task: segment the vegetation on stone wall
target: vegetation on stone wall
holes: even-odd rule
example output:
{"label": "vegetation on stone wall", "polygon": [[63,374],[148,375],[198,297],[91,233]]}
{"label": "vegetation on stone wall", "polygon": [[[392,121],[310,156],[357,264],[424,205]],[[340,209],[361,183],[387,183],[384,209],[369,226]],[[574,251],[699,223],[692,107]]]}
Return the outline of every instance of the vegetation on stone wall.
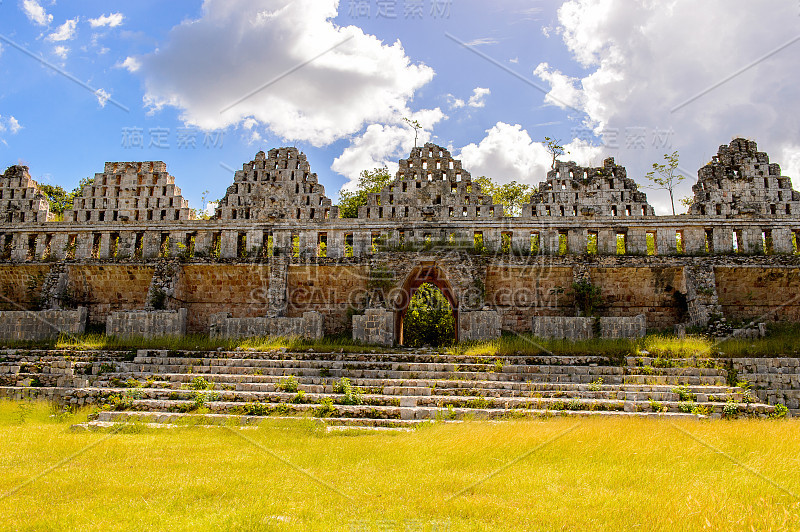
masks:
{"label": "vegetation on stone wall", "polygon": [[367,205],[368,194],[373,193],[379,193],[384,187],[389,185],[394,179],[386,167],[381,168],[376,168],[371,171],[366,170],[362,171],[354,191],[342,190],[340,193],[339,212],[341,218],[358,218],[358,208]]}
{"label": "vegetation on stone wall", "polygon": [[534,192],[534,188],[530,185],[511,181],[510,183],[500,184],[496,183],[489,178],[482,176],[472,180],[480,186],[482,192],[491,194],[494,204],[498,204],[504,206],[504,213],[508,216],[520,216],[522,212],[522,206],[530,202],[531,196]]}
{"label": "vegetation on stone wall", "polygon": [[594,316],[598,310],[604,303],[600,287],[594,285],[589,281],[585,279],[572,284],[572,294],[574,298],[576,306],[583,316]]}
{"label": "vegetation on stone wall", "polygon": [[44,185],[40,184],[39,188],[48,200],[51,213],[62,217],[64,212],[72,207],[75,197],[80,196],[85,186],[91,186],[94,182],[94,178],[84,178],[79,183],[77,187],[68,193],[63,187],[56,185]]}

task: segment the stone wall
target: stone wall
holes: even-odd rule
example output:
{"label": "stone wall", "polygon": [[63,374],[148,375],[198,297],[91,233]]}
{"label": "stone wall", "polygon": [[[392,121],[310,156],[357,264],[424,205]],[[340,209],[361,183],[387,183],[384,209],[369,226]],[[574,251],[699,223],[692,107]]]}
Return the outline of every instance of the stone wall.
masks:
{"label": "stone wall", "polygon": [[740,267],[715,267],[715,274],[717,291],[722,313],[729,318],[737,320],[778,321],[776,320],[800,321],[800,269],[783,267],[738,266]]}
{"label": "stone wall", "polygon": [[393,346],[395,342],[395,313],[384,309],[367,309],[363,315],[354,315],[352,318],[353,340],[362,342],[366,344],[385,346]]}
{"label": "stone wall", "polygon": [[762,401],[767,401],[771,404],[782,403],[793,411],[793,415],[797,415],[800,404],[800,358],[739,358],[730,360],[739,380],[745,380],[752,384],[753,393]]}
{"label": "stone wall", "polygon": [[297,337],[309,339],[318,339],[323,337],[323,318],[321,314],[316,312],[306,312],[300,318],[278,317],[270,318],[266,317],[232,318],[229,312],[217,314],[211,315],[209,328],[211,337],[232,338],[241,338],[271,336],[290,337]]}
{"label": "stone wall", "polygon": [[601,288],[604,302],[602,312],[603,316],[620,317],[633,317],[644,313],[650,328],[667,328],[686,319],[684,309],[680,307],[685,301],[686,287],[683,268],[652,265],[648,268],[614,267],[589,268],[590,281]]}
{"label": "stone wall", "polygon": [[174,294],[175,304],[188,310],[187,331],[194,333],[204,333],[208,331],[210,316],[224,310],[236,318],[263,316],[269,311],[270,265],[262,264],[185,264],[180,269],[176,283]]}
{"label": "stone wall", "polygon": [[146,306],[148,291],[153,277],[154,267],[145,265],[127,264],[70,264],[67,269],[67,288],[61,300],[68,306],[77,304],[87,307],[90,324],[105,324],[110,312],[141,309]]}
{"label": "stone wall", "polygon": [[28,264],[16,265],[0,264],[0,310],[37,310],[42,300],[42,287],[51,266],[40,264]]}
{"label": "stone wall", "polygon": [[600,337],[606,339],[633,338],[642,338],[646,335],[647,323],[644,313],[634,317],[599,317]]}
{"label": "stone wall", "polygon": [[640,338],[646,335],[646,319],[644,315],[633,317],[602,317],[598,318],[590,317],[534,317],[532,321],[532,331],[534,336],[547,339],[566,339],[574,341],[587,340],[595,337],[595,329],[599,329],[600,337],[605,339],[626,338]]}
{"label": "stone wall", "polygon": [[85,332],[87,317],[87,308],[81,307],[76,310],[17,311],[0,311],[0,339],[11,341],[34,341],[58,338],[60,334],[73,335],[80,335]]}
{"label": "stone wall", "polygon": [[288,300],[287,317],[298,317],[309,311],[320,312],[325,317],[326,333],[330,334],[342,332],[352,326],[348,321],[352,309],[362,309],[367,305],[369,278],[369,266],[356,264],[333,264],[301,265],[289,265],[287,280]]}
{"label": "stone wall", "polygon": [[574,341],[591,339],[594,335],[592,330],[594,319],[589,317],[565,317],[537,316],[532,319],[532,332],[535,337],[546,339],[568,339]]}
{"label": "stone wall", "polygon": [[458,318],[459,335],[458,337],[459,341],[476,341],[498,339],[501,335],[501,316],[497,311],[491,310],[460,312]]}
{"label": "stone wall", "polygon": [[122,338],[142,337],[147,338],[169,336],[184,336],[186,332],[187,310],[183,308],[175,311],[137,311],[113,312],[107,317],[106,334]]}
{"label": "stone wall", "polygon": [[573,281],[573,267],[551,265],[546,262],[540,265],[516,265],[502,262],[488,266],[485,284],[485,295],[486,303],[501,311],[504,329],[522,332],[529,330],[532,316],[562,316],[574,313],[574,299],[571,293],[571,288]]}

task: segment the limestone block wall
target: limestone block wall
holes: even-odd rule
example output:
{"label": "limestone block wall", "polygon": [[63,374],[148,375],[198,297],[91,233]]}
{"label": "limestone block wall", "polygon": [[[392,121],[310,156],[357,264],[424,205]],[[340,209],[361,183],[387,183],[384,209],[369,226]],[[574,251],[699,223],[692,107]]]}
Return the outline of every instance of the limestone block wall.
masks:
{"label": "limestone block wall", "polygon": [[547,263],[539,264],[517,265],[499,262],[488,267],[485,284],[485,297],[488,304],[501,311],[503,322],[503,328],[518,331],[528,331],[532,316],[562,316],[574,313],[574,299],[571,293],[571,288],[573,281],[573,267],[556,265]]}
{"label": "limestone block wall", "polygon": [[152,281],[154,270],[153,266],[134,264],[71,264],[66,267],[68,280],[66,290],[61,297],[66,306],[79,304],[88,308],[89,322],[95,324],[105,324],[110,312],[142,309],[146,306],[148,291]]}
{"label": "limestone block wall", "polygon": [[717,292],[722,313],[727,317],[739,320],[776,321],[774,320],[800,321],[800,268],[779,267],[745,266],[731,267],[717,266],[715,270]]}
{"label": "limestone block wall", "polygon": [[42,286],[50,269],[50,265],[36,264],[11,265],[5,264],[0,264],[0,310],[36,310],[42,298]]}
{"label": "limestone block wall", "polygon": [[237,318],[264,316],[269,311],[270,264],[185,264],[180,269],[174,291],[174,304],[187,309],[188,313],[187,330],[192,333],[203,333],[208,331],[210,315],[225,311]]}
{"label": "limestone block wall", "polygon": [[298,317],[309,311],[320,312],[325,318],[326,333],[337,333],[347,329],[352,325],[348,322],[351,309],[362,309],[367,305],[369,278],[369,266],[365,264],[298,264],[289,266],[287,274],[288,306],[286,315],[290,317]]}
{"label": "limestone block wall", "polygon": [[40,190],[37,183],[30,177],[28,166],[10,166],[0,177],[0,223],[18,223],[47,222],[51,217],[49,210],[49,203]]}
{"label": "limestone block wall", "polygon": [[767,401],[771,404],[782,403],[793,411],[793,415],[797,415],[800,408],[800,359],[796,358],[737,358],[730,361],[740,380],[746,380],[752,384],[753,393],[762,401]]}
{"label": "limestone block wall", "polygon": [[106,334],[122,338],[143,337],[149,338],[153,337],[172,336],[180,337],[186,334],[187,309],[183,308],[172,311],[137,311],[113,312],[107,317]]}
{"label": "limestone block wall", "polygon": [[459,335],[458,337],[459,341],[470,341],[491,340],[501,337],[501,316],[497,311],[491,310],[476,311],[460,312],[458,317]]}
{"label": "limestone block wall", "polygon": [[686,291],[683,268],[652,265],[648,267],[598,267],[589,269],[591,282],[600,287],[605,304],[602,310],[604,316],[619,317],[633,317],[644,313],[650,327],[666,328],[685,320],[685,313],[680,307],[680,300]]}
{"label": "limestone block wall", "polygon": [[261,317],[241,318],[232,318],[229,312],[210,315],[209,324],[211,338],[241,338],[267,336],[298,337],[310,339],[318,339],[323,337],[323,318],[321,314],[316,312],[306,312],[299,318],[280,317],[272,318]]}
{"label": "limestone block wall", "polygon": [[367,309],[363,315],[353,315],[352,322],[353,340],[362,342],[366,344],[385,346],[393,346],[395,341],[395,317],[394,312],[383,309]]}
{"label": "limestone block wall", "polygon": [[87,308],[81,307],[76,310],[15,311],[0,311],[0,339],[13,341],[28,340],[35,341],[56,338],[61,334],[78,335],[85,333],[87,318]]}
{"label": "limestone block wall", "polygon": [[533,335],[539,338],[550,339],[567,339],[575,341],[591,339],[593,336],[593,332],[592,328],[594,319],[590,317],[567,317],[537,316],[532,319],[532,329]]}
{"label": "limestone block wall", "polygon": [[634,317],[599,317],[600,337],[606,339],[631,338],[642,338],[646,335],[647,323],[644,313]]}

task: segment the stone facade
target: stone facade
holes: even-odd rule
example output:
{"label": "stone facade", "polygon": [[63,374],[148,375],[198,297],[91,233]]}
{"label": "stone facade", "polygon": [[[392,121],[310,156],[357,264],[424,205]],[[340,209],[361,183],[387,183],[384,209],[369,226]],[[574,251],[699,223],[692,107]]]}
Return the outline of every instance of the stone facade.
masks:
{"label": "stone facade", "polygon": [[[0,219],[0,310],[87,307],[89,323],[101,326],[114,312],[187,309],[187,332],[206,333],[212,326],[220,333],[298,331],[299,325],[273,325],[278,319],[303,320],[307,312],[320,313],[324,334],[350,332],[352,315],[378,305],[391,314],[391,324],[380,325],[381,333],[353,332],[361,338],[374,337],[382,344],[401,340],[404,315],[413,292],[426,282],[440,288],[459,318],[459,337],[495,337],[499,329],[529,333],[533,317],[571,318],[579,315],[572,292],[573,283],[587,280],[602,290],[602,317],[632,319],[642,313],[649,327],[668,330],[678,323],[702,325],[720,314],[739,321],[765,315],[761,321],[786,319],[800,321],[800,306],[772,297],[800,288],[800,214],[793,214],[791,184],[754,144],[737,139],[699,173],[704,184],[712,175],[723,191],[731,189],[724,178],[758,192],[745,202],[739,192],[730,196],[731,211],[657,217],[623,167],[608,158],[599,169],[558,162],[521,217],[505,216],[446,149],[429,143],[401,162],[395,181],[370,197],[356,219],[340,219],[304,155],[293,147],[260,152],[236,174],[214,220],[194,220],[163,162],[107,163],[60,223],[50,219],[38,193],[25,168],[12,166],[4,176],[0,211],[24,194],[26,218]],[[783,201],[783,211],[765,207]],[[222,311],[231,317],[211,319]],[[754,201],[761,207],[743,209]]]}
{"label": "stone facade", "polygon": [[0,311],[0,340],[17,341],[33,341],[57,338],[62,334],[69,335],[80,335],[85,332],[87,317],[87,310],[82,307],[75,310],[16,311]]}
{"label": "stone facade", "polygon": [[187,200],[183,199],[180,188],[175,185],[175,179],[167,171],[165,163],[160,161],[146,162],[106,162],[103,173],[95,174],[93,182],[84,187],[81,195],[75,198],[72,209],[65,211],[64,221],[83,222],[177,221],[195,219]]}
{"label": "stone facade", "polygon": [[646,334],[646,320],[645,315],[641,314],[633,317],[602,317],[598,318],[600,327],[600,337],[606,339],[633,338],[643,338]]}
{"label": "stone facade", "polygon": [[548,172],[546,181],[540,184],[537,192],[533,194],[530,204],[523,208],[523,217],[603,216],[629,218],[655,215],[653,208],[648,204],[646,194],[640,191],[634,180],[627,177],[626,169],[614,163],[614,158],[607,158],[601,167],[580,167],[574,162],[557,162],[556,168]]}
{"label": "stone facade", "polygon": [[321,221],[330,220],[331,216],[338,217],[338,211],[332,207],[332,202],[325,194],[325,188],[318,183],[317,174],[311,172],[306,156],[294,148],[271,149],[267,155],[262,151],[257,153],[255,159],[243,165],[242,169],[234,173],[234,182],[228,189],[217,210],[218,217],[223,220],[249,220],[274,221],[290,219],[305,221]]}
{"label": "stone facade", "polygon": [[383,309],[367,309],[364,315],[353,315],[353,339],[367,344],[383,346],[390,346],[394,345],[395,339],[395,316],[393,312]]}
{"label": "stone facade", "polygon": [[491,310],[479,310],[481,311],[460,312],[458,321],[459,333],[458,337],[459,341],[474,341],[491,340],[500,338],[501,334],[501,316],[497,311]]}
{"label": "stone facade", "polygon": [[10,224],[17,223],[46,222],[52,218],[49,209],[49,203],[47,199],[41,192],[38,185],[31,177],[27,166],[10,166],[0,178],[0,223]]}
{"label": "stone facade", "polygon": [[230,313],[225,312],[212,315],[210,319],[210,334],[212,338],[240,338],[270,336],[293,337],[312,339],[318,339],[323,337],[323,318],[318,312],[305,312],[301,318],[278,317],[274,318],[257,317],[253,318],[232,318]]}
{"label": "stone facade", "polygon": [[[790,178],[781,175],[780,164],[770,163],[769,156],[764,152],[759,152],[756,142],[737,137],[727,146],[720,146],[717,155],[705,166],[698,171],[698,182],[693,186],[694,202],[690,209],[690,214],[715,216],[762,215],[777,217],[797,217],[800,213],[800,193],[794,190]],[[739,242],[739,249],[744,249],[743,243]]]}
{"label": "stone facade", "polygon": [[172,336],[180,337],[186,335],[186,324],[187,312],[185,308],[173,311],[141,311],[113,312],[107,317],[106,334],[122,338],[132,338],[137,337],[146,338]]}
{"label": "stone facade", "polygon": [[409,159],[401,160],[395,181],[378,193],[368,195],[367,206],[359,208],[359,218],[403,221],[412,220],[446,220],[499,219],[503,217],[503,207],[492,203],[491,195],[483,193],[480,186],[472,181],[470,173],[463,169],[460,161],[453,159],[449,151],[441,147],[429,143],[422,147],[414,148]]}
{"label": "stone facade", "polygon": [[568,339],[574,341],[587,340],[593,338],[593,332],[592,328],[594,319],[589,317],[560,317],[538,316],[533,318],[532,323],[532,331],[535,337],[546,339]]}

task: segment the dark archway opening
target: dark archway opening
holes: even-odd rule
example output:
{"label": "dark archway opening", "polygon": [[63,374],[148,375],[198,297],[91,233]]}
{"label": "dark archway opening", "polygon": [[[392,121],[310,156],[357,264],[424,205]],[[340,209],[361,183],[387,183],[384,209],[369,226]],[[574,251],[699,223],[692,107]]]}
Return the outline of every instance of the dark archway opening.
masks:
{"label": "dark archway opening", "polygon": [[405,338],[404,333],[406,316],[414,297],[423,285],[429,284],[435,289],[434,296],[438,293],[448,303],[452,318],[453,327],[450,339],[444,343],[454,343],[458,341],[458,301],[450,283],[441,269],[433,263],[424,262],[419,266],[413,269],[393,300],[396,316],[395,330],[397,335],[396,340],[399,345],[409,345]]}
{"label": "dark archway opening", "polygon": [[446,297],[436,286],[430,283],[424,283],[414,293],[403,320],[403,329],[402,333],[403,345],[410,347],[421,347],[426,346],[437,347],[451,345],[455,342],[455,331],[456,325],[453,309]]}

